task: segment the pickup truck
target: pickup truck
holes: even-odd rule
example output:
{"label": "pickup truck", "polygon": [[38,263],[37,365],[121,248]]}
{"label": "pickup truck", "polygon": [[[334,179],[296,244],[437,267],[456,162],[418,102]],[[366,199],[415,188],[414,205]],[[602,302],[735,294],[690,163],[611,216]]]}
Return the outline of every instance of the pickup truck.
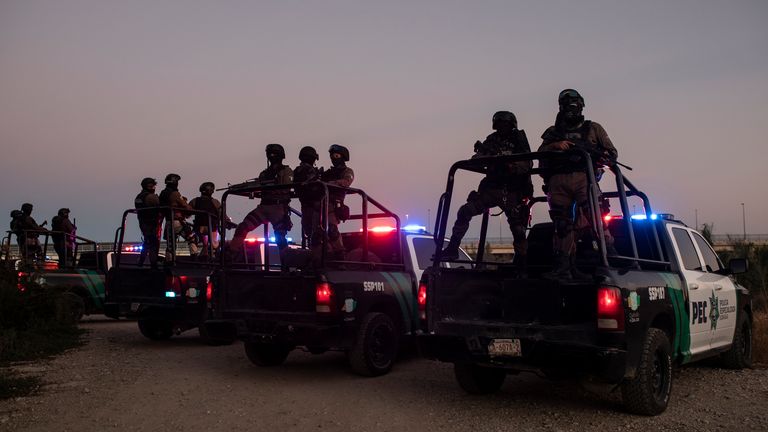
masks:
{"label": "pickup truck", "polygon": [[[230,343],[233,340],[210,338],[200,324],[208,317],[210,310],[208,301],[211,293],[209,278],[215,266],[213,247],[209,245],[209,253],[204,257],[183,255],[174,236],[167,240],[166,251],[175,256],[174,260],[161,260],[159,266],[154,269],[149,266],[148,261],[142,266],[138,266],[138,259],[127,257],[124,251],[126,220],[129,214],[135,214],[137,210],[129,209],[123,213],[122,222],[115,235],[116,252],[114,265],[107,274],[105,310],[105,315],[116,319],[123,318],[137,319],[139,331],[146,337],[152,340],[164,340],[189,329],[199,328],[200,335],[206,342],[214,345]],[[158,213],[167,213],[169,220],[174,209],[170,207],[156,207]],[[189,213],[196,211],[183,210]]]}
{"label": "pickup truck", "polygon": [[[490,393],[498,390],[509,372],[532,371],[552,377],[583,376],[620,392],[627,411],[654,416],[666,410],[672,391],[673,367],[706,358],[719,357],[721,364],[732,369],[751,366],[752,305],[749,290],[735,283],[730,275],[746,271],[746,259],[734,259],[724,266],[704,237],[670,215],[654,215],[648,197],[634,186],[615,165],[611,169],[616,179],[616,191],[600,193],[589,153],[578,152],[588,174],[591,227],[578,241],[577,267],[589,277],[571,280],[553,280],[545,275],[552,266],[552,222],[537,223],[529,229],[528,274],[522,279],[511,265],[483,262],[479,255],[471,268],[444,268],[439,254],[421,279],[419,289],[421,311],[425,318],[417,341],[423,356],[454,364],[455,377],[462,388],[469,393]],[[444,240],[455,174],[459,169],[482,173],[495,163],[563,157],[561,153],[531,153],[520,155],[459,161],[451,167],[447,187],[440,200],[435,239],[438,245]],[[619,203],[620,214],[601,213],[600,199]],[[639,200],[644,213],[634,216],[628,209],[627,199]],[[479,251],[483,250],[488,213],[484,215]],[[614,251],[606,246],[606,227],[613,238]],[[546,201],[545,197],[535,197],[530,205]]]}
{"label": "pickup truck", "polygon": [[[49,238],[55,231],[36,232],[36,233],[43,238],[41,242],[42,253],[40,262],[26,257],[21,253],[17,260],[11,257],[10,247],[6,248],[6,253],[3,260],[17,271],[19,289],[26,289],[28,283],[35,283],[42,286],[54,287],[63,291],[70,295],[70,302],[72,307],[73,321],[78,321],[85,315],[104,313],[105,285],[105,276],[108,270],[112,267],[115,256],[114,252],[110,250],[100,250],[95,242],[75,235],[75,246],[73,252],[76,261],[72,267],[60,267],[58,260],[49,259],[48,255],[53,253]],[[9,246],[13,234],[9,231],[6,239]],[[132,256],[125,256],[123,260],[130,260]]]}
{"label": "pickup truck", "polygon": [[[213,317],[204,323],[208,333],[222,337],[233,334],[243,341],[247,358],[260,367],[281,365],[292,350],[302,346],[311,353],[320,354],[330,350],[344,351],[354,372],[364,376],[375,376],[387,373],[395,361],[401,342],[412,335],[419,325],[416,295],[416,282],[424,268],[430,265],[435,248],[431,236],[426,235],[423,227],[401,227],[399,218],[361,190],[347,188],[347,202],[353,196],[361,205],[340,228],[346,253],[343,260],[331,261],[324,252],[327,236],[313,251],[321,255],[319,263],[310,264],[308,258],[314,252],[304,244],[285,251],[279,263],[274,253],[263,263],[224,262],[213,276]],[[259,197],[260,191],[283,186],[255,186],[251,188],[226,191],[221,199],[225,209],[231,196]],[[323,211],[324,229],[327,230],[327,212]],[[328,209],[326,198],[322,208]]]}

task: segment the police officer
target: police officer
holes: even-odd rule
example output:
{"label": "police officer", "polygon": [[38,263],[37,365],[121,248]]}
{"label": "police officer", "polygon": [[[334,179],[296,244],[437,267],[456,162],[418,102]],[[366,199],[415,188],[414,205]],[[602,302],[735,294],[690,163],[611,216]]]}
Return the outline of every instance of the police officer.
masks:
{"label": "police officer", "polygon": [[[172,218],[166,221],[166,229],[164,235],[167,243],[166,256],[166,261],[173,261],[175,251],[171,246],[176,236],[181,235],[187,242],[189,249],[191,255],[197,255],[198,251],[192,226],[186,220],[188,216],[185,214],[184,210],[193,210],[186,200],[181,194],[178,189],[178,185],[181,178],[178,174],[171,173],[166,176],[165,181],[166,188],[159,194],[160,205],[166,207],[173,207],[171,214]],[[163,214],[169,214],[167,209]]]}
{"label": "police officer", "polygon": [[75,234],[76,228],[69,218],[70,210],[67,208],[61,208],[58,212],[52,219],[52,223],[51,227],[52,231],[51,236],[54,248],[59,257],[59,263],[60,267],[65,267],[74,265],[74,260]]}
{"label": "police officer", "polygon": [[[318,241],[315,237],[320,231],[320,202],[317,188],[313,188],[310,186],[305,185],[303,186],[297,186],[296,190],[301,204],[301,210],[302,216],[301,220],[304,239],[309,246]],[[314,181],[319,181],[320,177],[323,172],[322,168],[316,168],[315,163],[319,158],[317,151],[312,146],[305,146],[300,150],[299,157],[300,163],[294,170],[294,182],[305,184]]]}
{"label": "police officer", "polygon": [[[291,227],[289,206],[290,200],[290,189],[281,190],[265,190],[261,192],[261,202],[255,209],[251,211],[237,227],[228,247],[227,258],[232,261],[238,254],[242,253],[242,247],[248,233],[267,222],[272,224],[279,250],[283,250],[287,245],[286,235]],[[268,144],[265,150],[269,166],[259,174],[258,181],[263,185],[275,184],[279,185],[293,183],[293,170],[281,162],[285,159],[285,149],[279,144]]]}
{"label": "police officer", "polygon": [[39,226],[31,215],[33,209],[33,205],[29,203],[24,203],[21,207],[22,214],[18,225],[18,229],[21,234],[23,249],[23,255],[25,259],[30,259],[34,261],[38,261],[43,259],[43,252],[38,239],[39,235],[38,233],[46,231],[44,227],[47,223],[47,219]]}
{"label": "police officer", "polygon": [[[528,224],[530,211],[528,201],[532,196],[533,190],[530,173],[533,161],[517,161],[519,162],[491,164],[485,178],[481,181],[477,191],[472,191],[469,195],[466,203],[459,208],[449,243],[442,253],[443,258],[454,260],[458,258],[458,251],[461,240],[469,228],[471,219],[493,207],[498,207],[504,212],[513,235],[513,242],[515,253],[515,264],[519,267],[521,274],[525,273],[527,264],[527,251],[526,228]],[[518,129],[517,120],[514,114],[508,111],[499,111],[493,115],[492,126],[495,131],[488,136],[485,141],[476,143],[473,158],[489,157],[525,153],[530,153],[530,147],[524,130]]]}
{"label": "police officer", "polygon": [[348,219],[350,215],[349,208],[344,203],[346,192],[339,187],[346,188],[350,186],[354,180],[354,171],[345,164],[350,160],[349,150],[345,147],[338,144],[332,144],[329,149],[329,154],[332,165],[332,167],[321,174],[321,180],[329,185],[338,187],[329,187],[328,208],[328,249],[331,259],[338,260],[343,260],[344,256],[344,247],[338,227],[339,223]]}
{"label": "police officer", "polygon": [[[564,158],[541,163],[548,197],[551,217],[555,228],[554,244],[555,268],[545,276],[557,279],[570,279],[587,277],[575,268],[574,259],[576,248],[576,237],[575,230],[582,230],[589,227],[589,219],[590,209],[588,197],[588,181],[584,163],[578,158]],[[574,89],[565,89],[558,96],[559,109],[554,126],[549,127],[542,135],[543,142],[538,151],[567,151],[573,149],[576,145],[593,151],[600,156],[592,158],[596,164],[596,170],[616,159],[617,151],[603,127],[596,122],[585,120],[582,112],[585,105],[583,97]],[[606,238],[607,246],[611,248],[612,240],[608,234]]]}
{"label": "police officer", "polygon": [[200,256],[208,256],[209,241],[214,249],[218,248],[218,239],[217,235],[219,224],[219,216],[221,205],[220,201],[212,197],[215,190],[215,184],[212,182],[204,182],[199,186],[200,196],[193,199],[189,203],[192,208],[196,210],[205,212],[210,215],[210,226],[211,232],[209,232],[209,217],[201,213],[195,213],[193,223],[194,232],[202,242],[203,247]]}
{"label": "police officer", "polygon": [[11,219],[10,226],[10,231],[17,236],[17,243],[19,247],[19,251],[22,252],[22,233],[19,231],[23,214],[20,210],[13,210],[10,214]]}
{"label": "police officer", "polygon": [[155,179],[147,177],[141,181],[142,190],[136,197],[134,203],[137,210],[137,216],[140,228],[143,238],[142,248],[138,262],[138,266],[142,266],[147,256],[149,257],[150,265],[153,269],[157,268],[160,240],[160,235],[162,216],[162,212],[157,209],[152,209],[160,206],[160,201],[158,196],[155,192],[156,185],[157,183]]}

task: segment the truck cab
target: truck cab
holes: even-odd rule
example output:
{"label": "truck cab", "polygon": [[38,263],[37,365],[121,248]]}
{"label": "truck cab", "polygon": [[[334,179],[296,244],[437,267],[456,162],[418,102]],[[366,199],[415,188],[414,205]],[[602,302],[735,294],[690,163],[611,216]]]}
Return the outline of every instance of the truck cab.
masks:
{"label": "truck cab", "polygon": [[[275,366],[283,363],[292,350],[302,348],[317,354],[332,350],[346,352],[353,371],[364,376],[384,375],[391,369],[402,341],[412,336],[419,325],[416,295],[416,281],[434,252],[434,243],[423,228],[401,227],[399,217],[360,189],[346,188],[347,202],[354,200],[358,205],[354,207],[347,221],[339,226],[345,251],[342,259],[332,259],[326,252],[327,234],[320,244],[310,248],[306,240],[277,254],[265,254],[267,263],[246,259],[233,262],[223,261],[213,276],[213,317],[204,324],[210,335],[233,335],[243,341],[248,358],[258,366]],[[258,198],[263,191],[278,188],[290,189],[293,198],[297,197],[294,185],[266,186],[255,185],[226,191],[222,198],[223,209],[231,198]],[[321,214],[323,229],[327,233],[328,219],[327,189],[335,186],[317,182],[319,188],[324,190]],[[269,236],[269,228],[265,225],[263,237],[254,240],[261,245]]]}
{"label": "truck cab", "polygon": [[[552,239],[555,231],[552,222],[535,223],[528,231],[528,268],[524,276],[513,265],[485,262],[479,253],[472,266],[459,269],[444,268],[439,252],[420,280],[419,295],[423,324],[418,341],[425,357],[453,363],[456,380],[469,393],[490,393],[499,389],[508,373],[531,371],[550,376],[587,376],[612,388],[620,388],[625,407],[636,414],[655,415],[665,411],[672,391],[672,367],[703,358],[719,356],[724,366],[736,368],[745,367],[751,363],[751,302],[748,290],[736,284],[730,276],[746,270],[746,260],[733,260],[725,267],[703,237],[670,215],[655,215],[647,196],[626,178],[617,165],[610,168],[617,189],[601,193],[589,152],[579,151],[572,153],[535,153],[460,161],[450,168],[446,191],[439,200],[435,244],[444,242],[456,171],[463,170],[484,173],[492,164],[575,156],[582,159],[589,183],[589,215],[590,227],[578,237],[576,263],[586,279],[558,280],[546,276],[553,265]],[[638,200],[644,213],[633,216],[626,199]],[[488,213],[483,215],[479,251],[483,250],[488,221]],[[528,205],[546,204],[546,196],[535,197]],[[614,203],[615,212],[604,212],[606,198]]]}

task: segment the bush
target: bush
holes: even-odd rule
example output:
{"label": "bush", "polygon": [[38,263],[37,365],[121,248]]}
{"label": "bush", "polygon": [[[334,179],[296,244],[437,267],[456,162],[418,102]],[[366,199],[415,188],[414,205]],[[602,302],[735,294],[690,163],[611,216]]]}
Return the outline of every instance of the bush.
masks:
{"label": "bush", "polygon": [[753,320],[753,359],[755,363],[760,363],[764,365],[768,365],[768,312],[764,311],[760,311],[754,313]]}

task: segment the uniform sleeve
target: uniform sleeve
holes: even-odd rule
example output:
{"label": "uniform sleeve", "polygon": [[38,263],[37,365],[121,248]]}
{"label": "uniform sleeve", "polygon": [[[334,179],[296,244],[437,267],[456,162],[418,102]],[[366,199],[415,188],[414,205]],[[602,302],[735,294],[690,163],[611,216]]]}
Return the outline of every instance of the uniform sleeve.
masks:
{"label": "uniform sleeve", "polygon": [[221,202],[218,200],[214,198],[215,199],[212,199],[213,206],[218,210],[221,208]]}
{"label": "uniform sleeve", "polygon": [[538,151],[554,151],[555,149],[553,146],[554,143],[560,141],[560,140],[556,138],[554,131],[554,127],[550,126],[542,135],[542,143],[538,149]]}
{"label": "uniform sleeve", "polygon": [[146,205],[149,207],[156,207],[160,206],[160,202],[159,197],[157,194],[152,193],[148,195],[147,195],[145,199]]}
{"label": "uniform sleeve", "polygon": [[277,179],[277,184],[288,184],[293,182],[293,170],[288,167],[284,167],[280,172]]}
{"label": "uniform sleeve", "polygon": [[194,210],[183,198],[179,191],[174,191],[171,196],[170,201],[173,207],[175,207],[190,210]]}
{"label": "uniform sleeve", "polygon": [[64,219],[62,222],[62,231],[72,234],[75,230],[75,227],[69,219]]}
{"label": "uniform sleeve", "polygon": [[604,128],[600,124],[593,122],[594,131],[598,144],[614,158],[617,158],[618,154],[617,150],[613,144]]}
{"label": "uniform sleeve", "polygon": [[347,167],[345,170],[341,179],[333,180],[327,183],[331,184],[344,187],[350,187],[354,180],[354,173],[352,169]]}

